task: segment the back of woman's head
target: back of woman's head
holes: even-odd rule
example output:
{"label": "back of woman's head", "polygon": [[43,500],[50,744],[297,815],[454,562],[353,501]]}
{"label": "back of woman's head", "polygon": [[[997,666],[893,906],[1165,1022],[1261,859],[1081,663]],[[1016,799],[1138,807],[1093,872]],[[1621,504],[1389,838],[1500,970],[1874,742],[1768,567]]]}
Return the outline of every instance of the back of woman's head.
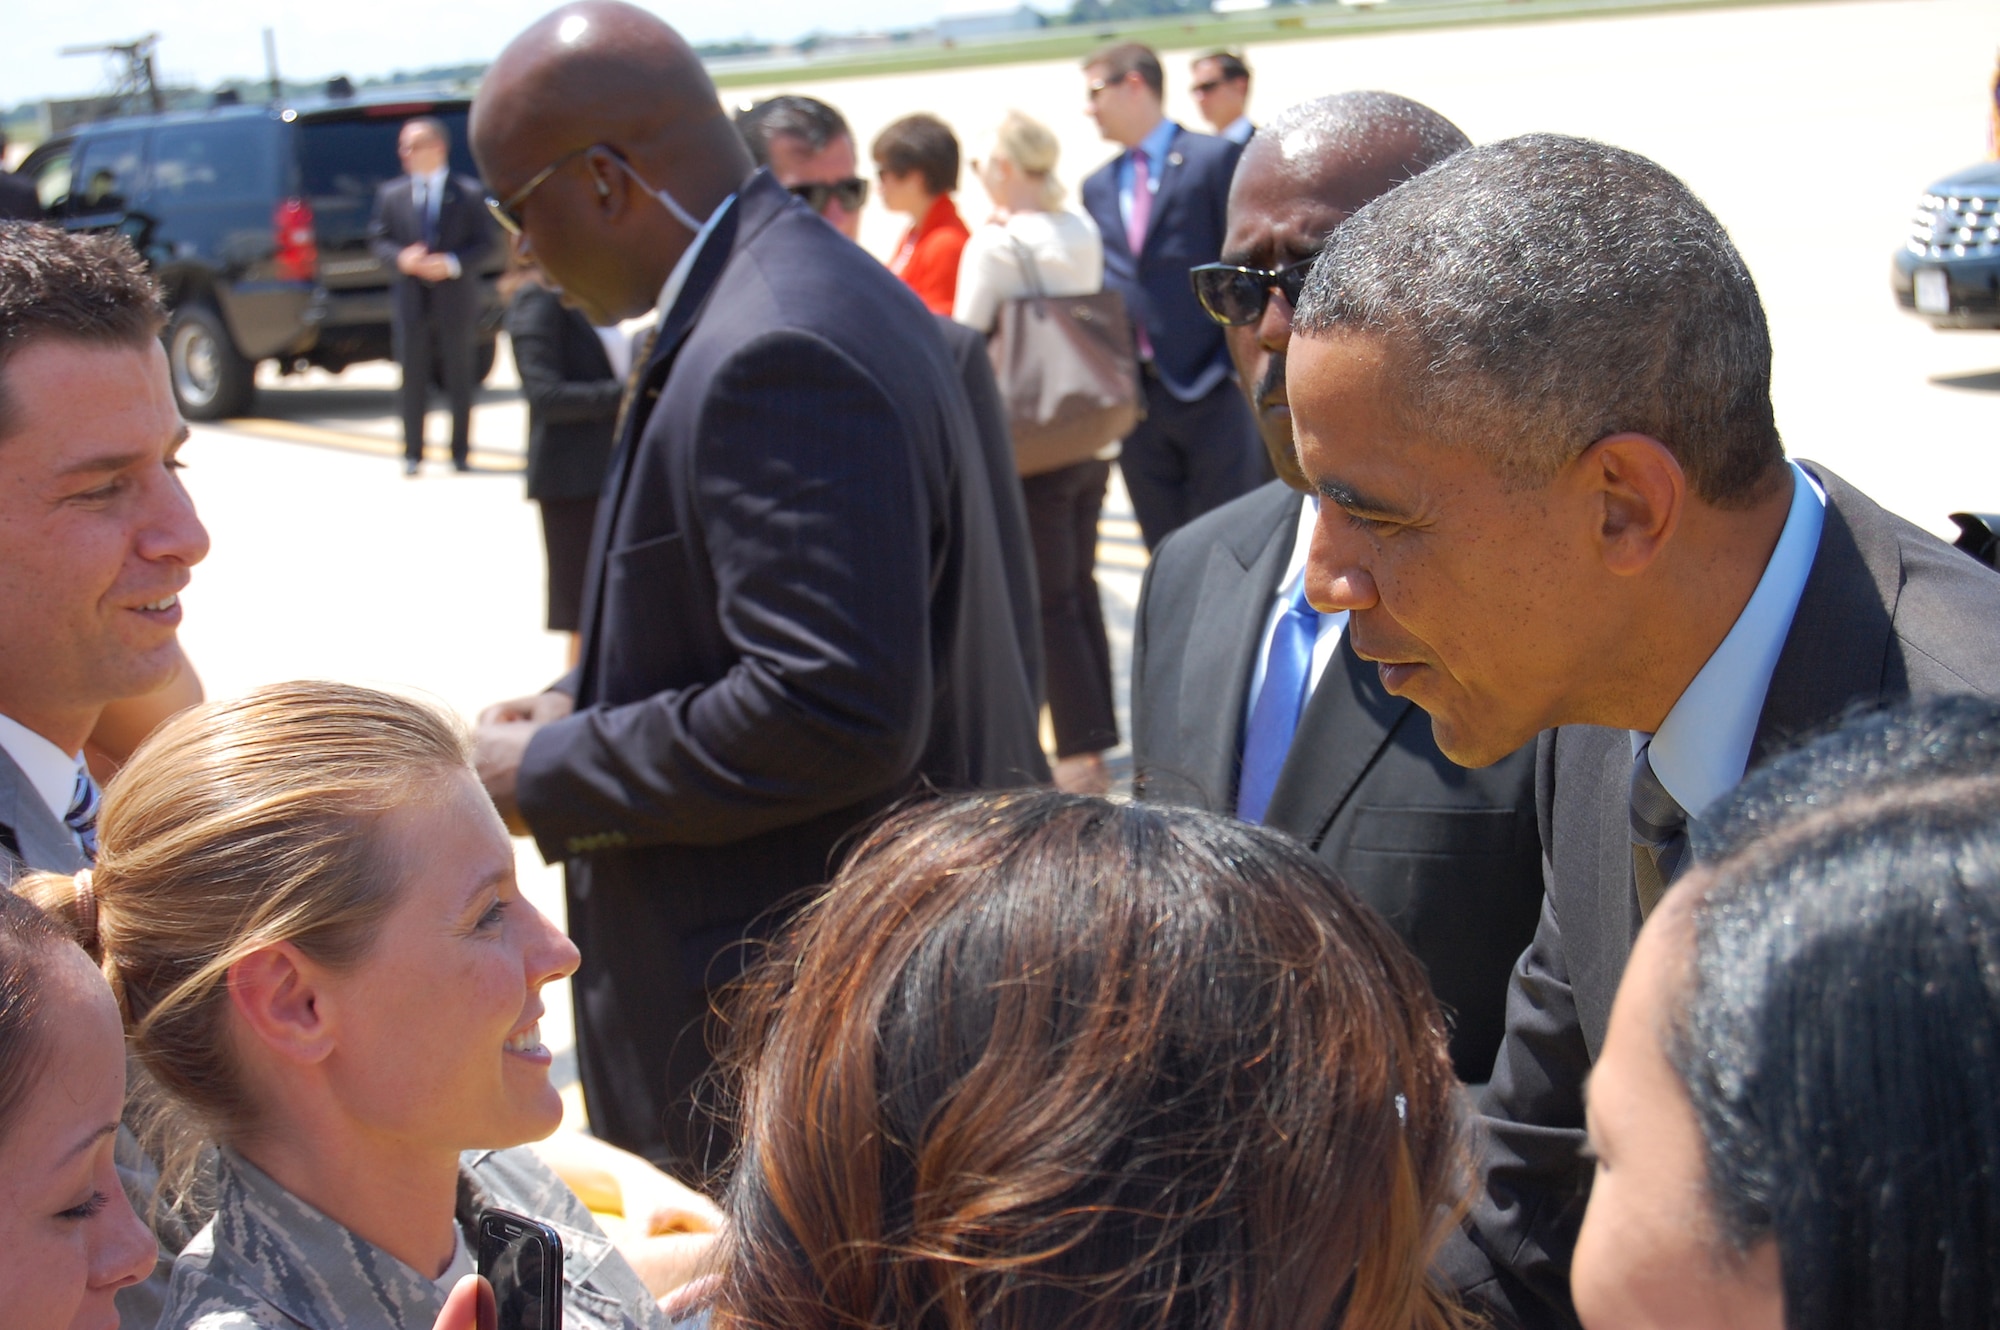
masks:
{"label": "back of woman's head", "polygon": [[4,1143],[31,1090],[39,1081],[49,1056],[44,999],[48,989],[47,972],[62,948],[74,946],[65,933],[36,906],[0,886],[0,1145]]}
{"label": "back of woman's head", "polygon": [[1451,1311],[1426,1285],[1426,1264],[1461,1198],[1456,1093],[1441,1020],[1419,966],[1385,924],[1291,841],[1207,814],[1045,793],[964,798],[906,812],[879,826],[754,974],[738,1011],[743,1149],[731,1195],[733,1253],[716,1309],[722,1325],[792,1330],[861,1326],[997,1330],[1366,1326],[1386,1330],[1450,1323]]}
{"label": "back of woman's head", "polygon": [[1755,775],[1716,817],[1708,851],[1721,857],[1694,914],[1694,956],[1683,1015],[1669,1052],[1688,1088],[1705,1141],[1713,1207],[1724,1246],[1742,1253],[1765,1237],[1776,1240],[1787,1325],[1796,1330],[2000,1326],[2000,766],[2000,706],[1976,699],[1950,699],[1859,719]]}
{"label": "back of woman's head", "polygon": [[1064,191],[1054,175],[1059,161],[1060,141],[1046,125],[1018,111],[1008,111],[996,131],[995,151],[1024,174],[1043,181],[1043,206],[1052,210],[1060,205]]}
{"label": "back of woman's head", "polygon": [[227,1038],[227,970],[244,955],[287,942],[324,965],[349,966],[364,957],[393,901],[400,868],[372,831],[377,820],[399,806],[426,801],[442,774],[464,768],[468,752],[457,724],[422,704],[364,688],[311,682],[276,685],[182,713],[149,738],[107,788],[100,817],[98,862],[86,878],[37,874],[21,890],[64,918],[106,972],[144,1071],[173,1110],[158,1114],[156,1150],[181,1165],[202,1140],[228,1140],[255,1128],[255,1116]]}

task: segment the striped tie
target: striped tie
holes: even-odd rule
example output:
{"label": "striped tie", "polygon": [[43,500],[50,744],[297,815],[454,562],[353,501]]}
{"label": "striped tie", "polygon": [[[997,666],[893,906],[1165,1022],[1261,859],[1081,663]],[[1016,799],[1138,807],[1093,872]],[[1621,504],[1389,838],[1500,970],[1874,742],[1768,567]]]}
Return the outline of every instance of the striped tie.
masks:
{"label": "striped tie", "polygon": [[1664,786],[1652,769],[1649,740],[1635,757],[1630,789],[1630,813],[1635,886],[1642,919],[1648,917],[1666,891],[1691,862],[1686,812]]}
{"label": "striped tie", "polygon": [[79,765],[69,808],[64,817],[64,822],[75,837],[85,857],[95,864],[98,847],[96,824],[100,800],[99,789],[85,768]]}

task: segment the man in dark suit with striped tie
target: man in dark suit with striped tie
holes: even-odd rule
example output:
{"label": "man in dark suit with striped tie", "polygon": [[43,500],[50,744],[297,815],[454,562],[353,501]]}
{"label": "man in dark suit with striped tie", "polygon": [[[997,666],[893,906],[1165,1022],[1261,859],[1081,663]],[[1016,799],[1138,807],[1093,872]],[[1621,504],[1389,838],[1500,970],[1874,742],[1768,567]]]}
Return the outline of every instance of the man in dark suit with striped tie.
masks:
{"label": "man in dark suit with striped tie", "polygon": [[1141,363],[1147,416],[1124,441],[1119,465],[1148,549],[1177,527],[1270,479],[1251,417],[1230,378],[1231,364],[1219,329],[1206,317],[1189,288],[1188,269],[1215,260],[1221,250],[1230,182],[1241,148],[1234,142],[1188,131],[1163,115],[1163,72],[1154,51],[1130,42],[1106,48],[1085,61],[1089,112],[1105,138],[1125,149],[1084,181],[1081,200],[1105,240],[1105,287],[1120,294],[1133,321]]}
{"label": "man in dark suit with striped tie", "polygon": [[405,439],[405,474],[414,476],[420,468],[429,391],[434,372],[445,389],[452,416],[451,450],[455,470],[469,471],[470,420],[481,287],[475,267],[492,245],[491,228],[478,181],[450,174],[448,129],[435,118],[419,117],[403,125],[397,147],[406,174],[385,182],[378,190],[369,227],[370,246],[377,259],[390,268],[396,357],[402,369],[401,400]]}

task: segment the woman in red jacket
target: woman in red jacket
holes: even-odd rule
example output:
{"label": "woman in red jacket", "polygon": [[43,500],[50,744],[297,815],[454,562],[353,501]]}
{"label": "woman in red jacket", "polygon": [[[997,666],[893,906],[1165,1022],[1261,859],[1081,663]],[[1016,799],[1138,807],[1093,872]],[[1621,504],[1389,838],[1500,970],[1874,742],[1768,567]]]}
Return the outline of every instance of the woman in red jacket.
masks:
{"label": "woman in red jacket", "polygon": [[878,135],[871,146],[883,204],[891,210],[908,214],[915,222],[905,234],[888,266],[910,286],[933,313],[945,316],[952,314],[960,256],[969,234],[950,197],[957,187],[960,164],[960,147],[950,128],[933,116],[918,113],[893,122]]}

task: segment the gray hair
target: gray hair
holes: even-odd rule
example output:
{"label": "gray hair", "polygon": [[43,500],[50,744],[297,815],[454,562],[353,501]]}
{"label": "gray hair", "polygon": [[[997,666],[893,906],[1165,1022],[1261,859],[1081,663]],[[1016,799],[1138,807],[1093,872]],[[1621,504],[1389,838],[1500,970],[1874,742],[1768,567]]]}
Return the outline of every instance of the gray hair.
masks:
{"label": "gray hair", "polygon": [[810,153],[817,153],[838,137],[853,137],[847,122],[837,109],[819,99],[797,94],[781,94],[737,110],[734,123],[758,167],[768,166],[770,159],[769,145],[773,138],[785,137],[799,140]]}
{"label": "gray hair", "polygon": [[1370,203],[1335,231],[1302,293],[1293,328],[1309,338],[1357,330],[1384,337],[1402,372],[1402,409],[1436,438],[1488,453],[1503,476],[1525,486],[1544,482],[1596,440],[1625,431],[1652,436],[1674,453],[1696,494],[1715,507],[1747,507],[1784,456],[1769,395],[1771,352],[1766,320],[1751,276],[1720,223],[1680,180],[1642,156],[1588,140],[1536,133],[1464,151]]}
{"label": "gray hair", "polygon": [[1246,153],[1273,144],[1286,160],[1340,158],[1365,171],[1378,165],[1400,167],[1405,176],[1414,175],[1470,146],[1470,140],[1457,126],[1432,108],[1403,96],[1383,91],[1358,91],[1325,96],[1288,107],[1265,125]]}

